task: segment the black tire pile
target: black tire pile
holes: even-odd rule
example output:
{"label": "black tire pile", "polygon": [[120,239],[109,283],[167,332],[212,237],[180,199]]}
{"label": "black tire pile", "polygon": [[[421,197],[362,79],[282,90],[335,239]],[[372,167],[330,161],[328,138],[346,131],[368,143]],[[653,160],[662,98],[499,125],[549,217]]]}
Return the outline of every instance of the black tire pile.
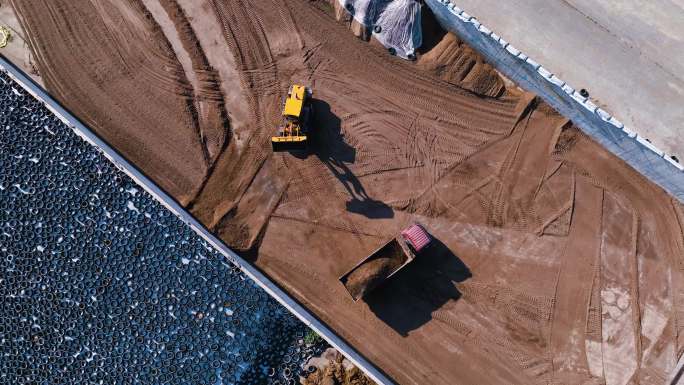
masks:
{"label": "black tire pile", "polygon": [[295,383],[304,361],[325,348],[325,343],[306,347],[301,340],[308,329],[154,199],[108,161],[97,149],[86,143],[4,73],[0,72],[0,384],[234,384]]}

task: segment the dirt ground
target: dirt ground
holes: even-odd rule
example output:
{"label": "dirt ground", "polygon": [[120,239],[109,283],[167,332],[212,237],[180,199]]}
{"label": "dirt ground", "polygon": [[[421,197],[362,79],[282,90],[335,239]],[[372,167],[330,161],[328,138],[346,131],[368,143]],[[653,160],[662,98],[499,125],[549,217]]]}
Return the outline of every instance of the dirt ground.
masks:
{"label": "dirt ground", "polygon": [[6,28],[10,31],[11,35],[7,45],[0,49],[0,54],[4,55],[9,60],[19,67],[35,81],[42,85],[42,80],[38,72],[37,67],[34,62],[29,45],[22,27],[17,18],[13,8],[7,0],[0,0],[0,25]]}
{"label": "dirt ground", "polygon": [[[346,22],[336,20],[334,7],[324,1],[170,0],[39,0],[12,2],[30,42],[45,86],[62,102],[162,186],[227,243],[238,250],[400,384],[593,384],[664,383],[684,347],[684,206],[581,133],[573,124],[530,94],[507,88],[503,79],[455,36],[442,34],[425,11],[425,45],[416,63],[391,57],[375,42],[355,38]],[[430,254],[417,259],[363,301],[354,302],[337,278],[414,220],[423,224],[439,242]],[[281,99],[293,81],[310,85],[314,90],[313,152],[306,158],[271,153],[269,139],[279,123]]]}
{"label": "dirt ground", "polygon": [[305,377],[300,378],[300,385],[375,385],[377,384],[368,378],[357,368],[341,354],[333,348],[329,348],[319,357],[314,357],[307,363],[307,367],[313,370]]}

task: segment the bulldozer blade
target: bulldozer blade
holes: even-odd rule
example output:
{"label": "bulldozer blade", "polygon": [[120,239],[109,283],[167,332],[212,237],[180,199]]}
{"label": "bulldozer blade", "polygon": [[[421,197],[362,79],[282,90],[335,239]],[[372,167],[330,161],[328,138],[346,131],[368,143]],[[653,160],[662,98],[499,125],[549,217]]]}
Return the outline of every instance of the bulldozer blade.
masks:
{"label": "bulldozer blade", "polygon": [[279,152],[300,151],[305,151],[307,148],[307,141],[272,141],[272,148],[273,152]]}

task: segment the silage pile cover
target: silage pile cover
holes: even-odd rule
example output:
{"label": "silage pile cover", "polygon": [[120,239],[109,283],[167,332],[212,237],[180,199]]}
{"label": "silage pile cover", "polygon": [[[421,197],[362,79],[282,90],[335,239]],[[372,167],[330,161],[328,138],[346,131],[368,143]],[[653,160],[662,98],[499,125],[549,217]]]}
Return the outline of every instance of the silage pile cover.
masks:
{"label": "silage pile cover", "polygon": [[406,59],[415,55],[415,50],[421,46],[422,42],[421,15],[421,4],[415,0],[338,0],[341,5],[350,13],[355,20],[369,29],[374,37],[387,48],[393,48],[398,56]]}

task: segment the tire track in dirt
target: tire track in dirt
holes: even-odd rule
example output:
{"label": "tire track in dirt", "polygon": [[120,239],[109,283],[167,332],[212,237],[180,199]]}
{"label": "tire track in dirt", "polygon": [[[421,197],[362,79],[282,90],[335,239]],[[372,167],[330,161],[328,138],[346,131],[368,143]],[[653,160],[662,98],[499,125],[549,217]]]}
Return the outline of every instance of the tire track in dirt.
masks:
{"label": "tire track in dirt", "polygon": [[[307,251],[284,244],[278,246],[278,257],[274,253],[273,245],[269,244],[262,254],[264,266],[270,266],[275,277],[290,276],[294,275],[286,287],[296,295],[303,292],[298,291],[304,287],[315,288],[316,294],[302,300],[311,309],[321,314],[321,319],[328,323],[336,321],[329,314],[323,311],[326,306],[341,306],[348,310],[354,308],[354,303],[342,285],[331,285],[330,282],[337,279],[339,272],[322,271],[314,266],[297,262],[296,256]],[[400,356],[421,357],[427,353],[419,346],[414,346],[398,337],[397,333],[377,318],[370,309],[364,306],[360,312],[349,313],[337,315],[347,320],[344,326],[336,330],[339,334],[352,343],[361,344],[368,338],[382,338],[392,340],[391,350],[395,353],[390,356]],[[381,359],[386,356],[383,348],[377,346],[364,354],[370,359],[374,361]],[[424,369],[416,368],[419,372],[413,374],[428,380],[435,377],[429,376]],[[355,234],[347,234],[333,237],[335,239],[342,238],[346,240],[341,243],[348,243],[347,238],[359,236]],[[360,327],[365,327],[374,330],[370,334],[354,332]],[[302,231],[306,233],[318,226],[310,226],[301,222]],[[398,367],[394,370],[408,374],[410,368]],[[291,220],[277,218],[274,222],[291,222]],[[332,230],[337,234],[345,234],[347,230]],[[335,256],[328,256],[328,260],[340,260]],[[342,260],[349,260],[348,256],[342,255]],[[282,226],[280,231],[292,225]],[[312,242],[321,242],[320,237]]]}
{"label": "tire track in dirt", "polygon": [[[633,272],[631,292],[638,296],[638,319],[633,320],[634,328],[638,328],[636,347],[641,346],[637,354],[644,356],[639,360],[640,370],[634,377],[647,382],[650,373],[668,372],[676,363],[674,330],[667,327],[669,318],[676,323],[675,313],[670,309],[678,307],[676,299],[678,284],[671,287],[669,275],[682,277],[677,268],[676,256],[684,253],[678,240],[681,236],[676,213],[671,204],[671,198],[665,192],[648,182],[634,170],[624,166],[624,163],[606,152],[597,152],[598,146],[579,132],[575,132],[568,150],[562,157],[576,166],[579,172],[590,176],[592,180],[631,205],[637,216],[639,232],[636,240],[636,256],[632,265],[638,264],[638,274]],[[666,345],[654,350],[659,341],[667,341]],[[662,276],[667,273],[668,279]],[[672,356],[667,355],[668,350]]]}
{"label": "tire track in dirt", "polygon": [[[585,330],[585,348],[589,373],[595,378],[605,378],[604,369],[603,334],[602,320],[603,310],[601,297],[602,271],[601,267],[604,262],[602,260],[594,266],[593,279],[592,281]],[[601,260],[603,257],[605,243],[602,239]],[[604,228],[609,227],[603,224]]]}
{"label": "tire track in dirt", "polygon": [[[136,164],[145,164],[145,172],[154,176],[157,182],[181,202],[186,201],[199,182],[205,170],[201,144],[192,129],[193,117],[187,112],[188,82],[168,42],[154,21],[138,1],[125,4],[100,3],[96,6],[88,2],[77,5],[69,1],[38,1],[30,3],[16,1],[12,3],[28,36],[48,89],[71,110]],[[164,127],[161,133],[151,128]],[[148,151],[154,147],[161,151]]]}
{"label": "tire track in dirt", "polygon": [[[463,300],[481,310],[482,314],[490,313],[495,309],[500,320],[497,324],[487,325],[492,320],[480,320],[469,327],[473,338],[479,344],[485,344],[492,349],[497,350],[499,354],[519,366],[520,371],[537,380],[536,383],[549,383],[552,375],[550,358],[546,352],[546,343],[549,331],[548,327],[553,301],[552,297],[542,297],[530,295],[524,292],[509,287],[492,284],[466,282],[458,285],[463,295]],[[500,333],[492,333],[494,329],[504,328]],[[502,337],[493,337],[496,334]]]}
{"label": "tire track in dirt", "polygon": [[[579,173],[589,176],[592,181],[631,205],[638,225],[638,233],[635,240],[636,254],[631,263],[633,267],[629,292],[634,296],[638,296],[632,318],[633,326],[636,330],[635,347],[640,367],[634,373],[634,379],[649,383],[649,378],[658,378],[654,373],[662,373],[666,376],[676,363],[674,330],[667,327],[668,323],[674,322],[672,307],[675,306],[677,285],[670,286],[670,274],[677,274],[675,255],[681,255],[684,251],[678,240],[681,236],[675,212],[671,205],[671,198],[660,189],[647,182],[644,178],[631,168],[625,167],[623,162],[606,152],[597,152],[597,145],[575,130],[571,130],[570,137],[565,139],[567,149],[561,155],[562,159],[575,165]],[[654,293],[665,293],[664,297]],[[655,231],[647,229],[660,229]]]}
{"label": "tire track in dirt", "polygon": [[[348,39],[344,27],[336,23],[330,23],[331,16],[327,15],[323,10],[314,8],[297,0],[287,4],[294,9],[293,13],[299,15],[308,22],[301,27],[303,34],[310,30],[315,30],[317,34],[329,37],[313,55],[321,54],[333,46],[338,54],[328,56],[336,57],[339,69],[344,68],[347,73],[354,71],[353,78],[367,85],[369,92],[387,98],[399,98],[408,102],[403,104],[446,118],[463,118],[463,116],[474,116],[480,118],[494,119],[490,123],[507,123],[512,117],[515,101],[508,99],[481,99],[470,97],[466,91],[453,87],[448,87],[448,91],[443,91],[446,82],[431,76],[427,76],[415,71],[413,66],[402,61],[388,57],[384,51],[377,48],[370,49],[363,41]],[[446,109],[438,107],[444,105],[458,105],[468,113],[455,114]],[[374,84],[383,84],[382,90],[374,88]],[[364,70],[355,70],[362,61]]]}
{"label": "tire track in dirt", "polygon": [[[498,136],[487,138],[488,140],[464,152],[463,156],[458,156],[453,159],[451,164],[447,165],[441,172],[433,175],[426,188],[415,197],[409,204],[408,210],[413,211],[425,203],[420,201],[426,200],[429,201],[435,192],[435,187],[472,157],[484,152],[489,148],[496,145],[502,141],[512,138],[518,127],[522,127],[523,131],[526,126],[525,122],[529,117],[534,101],[534,96],[530,94],[524,97],[517,103],[516,108],[518,114],[515,120],[511,122],[511,126],[505,128],[498,132]],[[427,215],[432,215],[429,210],[424,210],[420,212]],[[492,212],[491,208],[486,210],[488,213]]]}
{"label": "tire track in dirt", "polygon": [[[621,203],[611,194],[607,194],[604,203],[603,236],[601,250],[599,292],[601,297],[602,337],[600,341],[602,354],[602,371],[608,383],[624,383],[637,373],[640,361],[638,339],[641,330],[635,324],[635,317],[638,313],[638,296],[635,292],[635,287],[639,284],[634,279],[637,267],[634,263],[636,256],[637,223],[635,213]],[[624,224],[631,224],[627,229]]]}
{"label": "tire track in dirt", "polygon": [[[676,345],[676,351],[677,357],[684,353],[684,283],[681,279],[684,275],[684,253],[680,254],[675,254],[674,263],[677,268],[677,275],[673,277],[674,287],[673,289],[675,302],[673,310],[675,321],[674,330]],[[684,205],[672,198],[671,204],[676,214],[680,235],[678,242],[680,250],[684,250]],[[677,277],[681,278],[679,280],[675,279]]]}
{"label": "tire track in dirt", "polygon": [[[286,157],[281,157],[283,163],[287,169],[290,180],[306,182],[296,187],[300,190],[299,194],[302,198],[298,201],[305,205],[312,214],[308,216],[316,222],[323,222],[326,218],[323,208],[329,205],[330,194],[329,194],[331,186],[335,192],[335,187],[324,181],[330,181],[335,178],[330,178],[331,168],[335,166],[327,164],[323,167],[324,161],[311,158],[304,162],[290,159]],[[357,237],[362,233],[348,217],[347,213],[335,216],[335,220],[341,222],[337,224]],[[343,254],[342,250],[336,247],[331,247],[333,253],[339,258]],[[304,178],[304,175],[308,174],[313,171],[313,177]],[[353,195],[348,198],[353,200]],[[295,184],[290,184],[291,188]]]}
{"label": "tire track in dirt", "polygon": [[[240,200],[271,153],[266,150],[267,140],[274,127],[279,95],[277,70],[261,25],[252,7],[240,1],[232,2],[211,1],[210,4],[224,28],[224,38],[235,56],[244,90],[251,90],[245,95],[253,119],[252,130],[242,149],[238,152],[236,146],[230,145],[219,157],[213,172],[207,176],[201,189],[189,206],[194,215],[215,230],[220,223],[224,226],[228,225],[238,209]],[[240,249],[251,247],[251,242],[237,238],[232,245]],[[249,239],[255,239],[255,233],[261,232],[260,228],[250,233]]]}
{"label": "tire track in dirt", "polygon": [[[99,123],[109,140],[176,197],[189,203],[193,213],[232,246],[248,250],[262,269],[400,383],[529,383],[581,378],[591,383],[613,382],[615,371],[605,370],[603,379],[588,362],[592,354],[589,342],[600,342],[603,368],[620,346],[610,339],[608,304],[600,291],[615,286],[606,278],[614,276],[634,300],[626,321],[639,357],[632,380],[650,383],[662,378],[682,346],[683,260],[682,212],[667,195],[555,115],[542,103],[533,102],[533,96],[510,91],[495,96],[499,77],[479,77],[489,71],[461,45],[434,51],[430,69],[389,57],[383,49],[353,38],[318,1],[237,0],[165,1],[180,33],[164,37],[138,3],[86,2],[79,8],[63,0],[17,4],[43,72],[49,79],[51,90],[74,105],[82,118]],[[336,278],[403,225],[417,219],[423,223],[472,271],[472,277],[454,287],[451,276],[408,274],[405,283],[422,289],[398,296],[386,292],[389,314],[363,303],[351,303]],[[239,142],[229,139],[209,171],[202,163],[202,148],[209,148],[192,129],[192,114],[185,109],[189,101],[221,102],[213,79],[204,87],[190,85],[168,42],[174,39],[196,58],[191,73],[202,79],[215,77],[208,64],[224,75],[226,63],[235,64],[248,118]],[[280,122],[281,96],[292,81],[312,85],[323,115],[317,127],[326,137],[306,160],[271,154],[267,140]],[[222,47],[228,47],[234,60],[220,61],[205,50],[213,44],[201,35],[202,47],[195,46],[203,18],[175,17],[175,1],[190,15],[210,15],[222,29]],[[616,267],[604,253],[591,265],[591,253],[571,252],[610,238],[610,229],[620,229],[619,242],[635,242],[632,251],[619,254],[630,261]],[[622,211],[607,201],[613,199],[632,211],[639,228],[629,233],[629,224],[609,221]],[[351,210],[348,198],[360,193],[375,209]],[[463,298],[441,302],[439,294],[446,287],[462,289]],[[82,71],[92,85],[86,87],[71,80],[65,69]],[[604,205],[585,198],[587,191],[606,191]],[[201,137],[210,138],[202,121],[201,107],[197,107]],[[559,297],[552,297],[555,272],[558,276]],[[486,225],[492,211],[502,220]],[[556,312],[570,314],[568,319],[547,316]],[[89,52],[69,58],[63,52]],[[561,253],[564,242],[572,255]],[[191,169],[192,183],[183,182]],[[154,159],[173,161],[160,166]]]}
{"label": "tire track in dirt", "polygon": [[188,98],[187,105],[188,110],[192,118],[190,125],[196,133],[198,139],[202,145],[201,147],[204,160],[205,167],[209,168],[211,165],[209,153],[208,153],[202,131],[201,124],[199,120],[197,106],[197,96],[195,91],[199,86],[196,73],[192,67],[190,53],[185,46],[185,44],[178,44],[180,37],[180,33],[172,18],[164,9],[161,4],[153,0],[141,0],[141,3],[145,10],[153,19],[165,36],[173,36],[168,38],[170,47],[174,53],[183,70],[179,77],[185,79],[187,87],[187,93],[183,95]]}
{"label": "tire track in dirt", "polygon": [[[568,120],[559,116],[545,114],[540,109],[530,113],[520,130],[520,138],[516,145],[512,148],[498,174],[498,181],[494,204],[494,209],[491,213],[491,224],[495,226],[510,226],[525,231],[535,231],[539,233],[549,219],[556,217],[568,207],[567,198],[554,204],[548,200],[538,203],[539,192],[543,186],[552,191],[550,186],[549,179],[545,178],[547,165],[551,159],[555,141],[562,128],[568,124]],[[567,192],[569,185],[562,184],[556,189]]]}
{"label": "tire track in dirt", "polygon": [[192,69],[196,75],[198,83],[194,93],[194,110],[197,116],[203,144],[207,155],[208,169],[208,174],[212,173],[215,162],[218,157],[225,149],[230,138],[229,123],[224,101],[224,97],[221,87],[221,79],[217,71],[211,66],[195,33],[183,10],[175,0],[161,0],[160,3],[174,24],[184,49],[188,52],[192,65]]}
{"label": "tire track in dirt", "polygon": [[573,225],[566,241],[559,271],[554,303],[550,344],[553,354],[553,364],[554,380],[563,383],[580,383],[589,379],[590,375],[584,343],[584,335],[591,292],[591,278],[600,253],[600,240],[591,236],[601,232],[601,216],[596,214],[602,212],[603,198],[603,190],[592,185],[585,178],[578,178],[572,221]]}

